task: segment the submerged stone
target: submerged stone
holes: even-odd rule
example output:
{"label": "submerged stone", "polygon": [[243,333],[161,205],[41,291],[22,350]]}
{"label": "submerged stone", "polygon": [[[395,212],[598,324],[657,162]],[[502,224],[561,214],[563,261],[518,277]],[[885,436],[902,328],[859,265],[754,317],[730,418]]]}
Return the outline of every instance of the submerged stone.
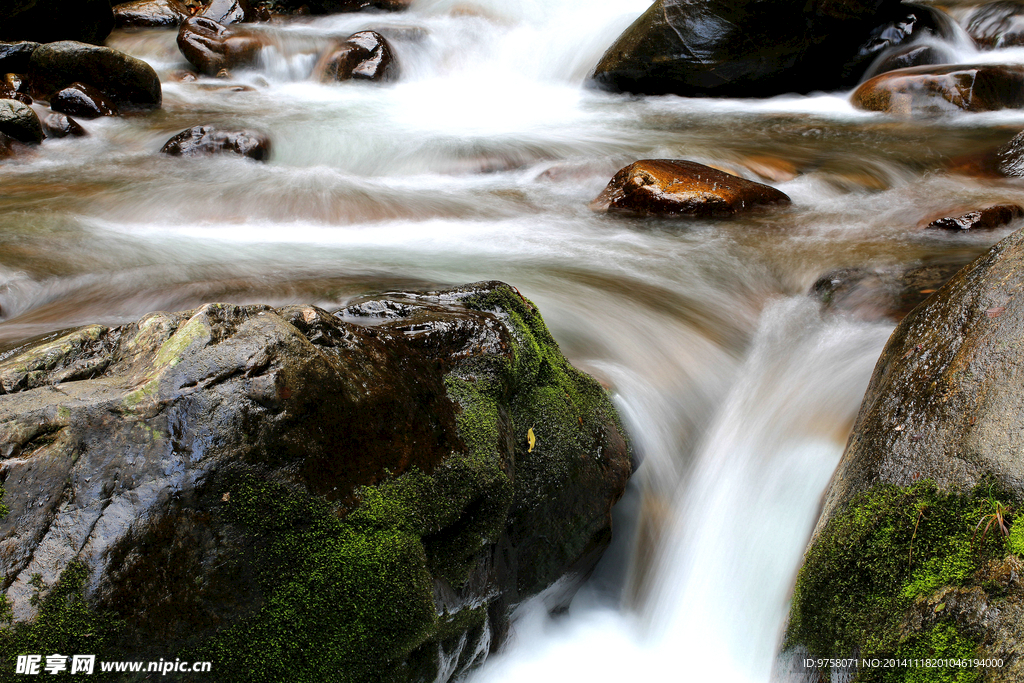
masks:
{"label": "submerged stone", "polygon": [[63,615],[61,653],[212,661],[217,680],[446,681],[480,662],[504,635],[511,607],[562,578],[577,582],[590,572],[610,537],[611,510],[633,468],[630,453],[607,393],[563,358],[534,306],[509,286],[495,282],[357,303],[333,314],[311,306],[270,307],[211,304],[184,313],[155,313],[122,327],[92,326],[27,346],[0,361],[0,443],[7,515],[0,519],[0,573],[14,624],[3,628],[1,657],[46,646]]}
{"label": "submerged stone", "polygon": [[942,229],[954,231],[965,231],[993,229],[1003,227],[1024,216],[1024,207],[1012,204],[1003,204],[988,207],[953,216],[946,216],[930,222],[925,226],[930,229]]}
{"label": "submerged stone", "polygon": [[345,42],[324,54],[314,69],[314,77],[325,82],[356,80],[364,80],[383,82],[396,80],[399,74],[399,67],[389,43],[382,35],[374,31],[362,31],[346,38]]}
{"label": "submerged stone", "polygon": [[726,216],[770,205],[787,204],[791,201],[788,196],[773,187],[741,178],[694,162],[679,160],[640,160],[622,169],[614,176],[605,189],[590,205],[594,211],[645,216],[682,216],[699,217]]}
{"label": "submerged stone", "polygon": [[907,116],[940,114],[957,111],[981,112],[1024,107],[1024,66],[1008,64],[958,64],[943,66],[926,66],[895,70],[877,76],[863,83],[851,96],[852,102],[857,108]]}
{"label": "submerged stone", "polygon": [[262,133],[244,130],[240,131],[228,131],[209,126],[196,126],[180,133],[170,139],[160,151],[173,156],[199,157],[223,153],[233,153],[259,161],[267,161],[270,156],[271,146],[269,138]]}

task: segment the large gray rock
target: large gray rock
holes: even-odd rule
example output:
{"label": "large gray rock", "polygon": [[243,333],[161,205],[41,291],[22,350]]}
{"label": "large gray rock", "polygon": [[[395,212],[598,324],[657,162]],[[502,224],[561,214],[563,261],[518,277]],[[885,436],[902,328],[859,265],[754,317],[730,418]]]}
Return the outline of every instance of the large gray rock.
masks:
{"label": "large gray rock", "polygon": [[111,48],[93,46],[73,41],[63,41],[43,45],[32,53],[27,76],[33,96],[47,100],[57,92],[77,82],[93,86],[115,102],[122,111],[134,109],[151,109],[161,106],[162,94],[159,78],[153,68],[143,61]]}
{"label": "large gray rock", "polygon": [[447,291],[366,302],[333,315],[311,306],[270,307],[212,304],[184,313],[154,313],[121,328],[93,326],[29,345],[0,361],[0,467],[9,514],[0,521],[0,573],[15,625],[2,631],[0,657],[45,650],[144,660],[212,660],[218,681],[284,680],[379,681],[446,680],[481,659],[500,638],[511,606],[566,575],[586,576],[610,538],[610,510],[631,472],[631,458],[607,396],[598,384],[566,363],[534,307],[506,284],[486,283]]}
{"label": "large gray rock", "polygon": [[877,365],[848,444],[832,480],[795,591],[787,644],[791,652],[806,650],[816,657],[968,657],[1004,659],[1004,667],[983,671],[981,681],[1017,681],[1024,675],[1024,643],[1020,618],[1024,589],[1020,579],[1024,549],[1024,525],[1014,516],[1024,502],[1024,234],[1017,231],[970,264],[903,320],[891,337]]}
{"label": "large gray rock", "polygon": [[659,0],[633,23],[604,54],[593,75],[595,85],[611,91],[645,94],[675,94],[688,96],[753,97],[844,88],[856,84],[871,62],[888,50],[925,36],[940,35],[955,29],[955,24],[938,10],[891,0],[860,0],[852,2],[786,0]]}

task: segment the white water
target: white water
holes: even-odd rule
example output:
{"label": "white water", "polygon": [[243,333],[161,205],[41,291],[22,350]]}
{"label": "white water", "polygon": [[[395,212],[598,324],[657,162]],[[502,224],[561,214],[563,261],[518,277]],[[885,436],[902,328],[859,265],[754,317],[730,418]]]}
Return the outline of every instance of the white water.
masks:
{"label": "white water", "polygon": [[[856,111],[842,94],[722,101],[611,96],[582,89],[583,79],[609,44],[649,4],[643,0],[420,0],[408,14],[331,16],[264,29],[275,42],[259,68],[234,75],[254,92],[210,91],[219,81],[180,85],[167,79],[182,63],[171,34],[158,32],[116,36],[113,44],[148,59],[164,76],[165,108],[154,117],[87,121],[90,139],[48,141],[36,155],[0,167],[0,342],[87,322],[127,320],[156,309],[184,309],[209,300],[316,303],[329,308],[374,292],[496,278],[510,282],[536,301],[569,358],[610,384],[644,461],[617,519],[617,538],[600,571],[563,617],[548,618],[542,599],[524,607],[509,646],[471,676],[472,682],[702,680],[768,682],[794,575],[826,485],[890,327],[822,313],[805,292],[820,275],[835,267],[910,263],[939,255],[977,253],[1007,232],[973,236],[925,235],[914,228],[925,216],[963,204],[1024,200],[1019,184],[980,182],[936,173],[940,157],[971,151],[1024,125],[1024,113],[1014,111],[909,123]],[[593,215],[586,206],[621,165],[651,157],[679,157],[716,164],[758,180],[751,160],[782,160],[798,171],[771,181],[795,200],[792,208],[726,221],[644,221]],[[393,86],[321,85],[305,80],[316,56],[332,39],[369,27],[403,29],[394,42],[404,76]],[[203,122],[266,130],[275,144],[273,161],[264,165],[236,159],[179,160],[155,153],[176,131]],[[962,59],[1024,59],[1018,50],[978,56],[963,48]]]}

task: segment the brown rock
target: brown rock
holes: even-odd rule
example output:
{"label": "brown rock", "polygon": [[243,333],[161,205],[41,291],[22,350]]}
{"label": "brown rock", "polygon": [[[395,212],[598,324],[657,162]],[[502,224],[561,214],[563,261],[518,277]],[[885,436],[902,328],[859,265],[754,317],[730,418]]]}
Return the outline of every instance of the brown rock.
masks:
{"label": "brown rock", "polygon": [[81,83],[75,83],[51,96],[50,105],[53,111],[89,119],[104,116],[118,116],[119,112],[116,105],[101,92],[97,89],[89,85]]}
{"label": "brown rock", "polygon": [[192,9],[181,0],[136,0],[114,6],[114,19],[116,28],[173,27],[178,26],[193,14]]}
{"label": "brown rock", "polygon": [[918,115],[932,115],[955,111],[979,112],[1024,107],[1024,65],[979,64],[971,65],[924,66],[891,71],[872,78],[861,85],[852,95],[851,100],[857,108],[907,116]]}
{"label": "brown rock", "polygon": [[378,82],[393,81],[399,76],[399,67],[389,44],[383,36],[374,31],[363,31],[352,35],[343,43],[323,55],[314,69],[314,76],[324,82],[355,80],[368,80]]}
{"label": "brown rock", "polygon": [[230,29],[206,17],[193,17],[184,22],[179,29],[177,43],[183,55],[201,72],[208,75],[215,75],[222,69],[229,69],[250,65],[254,63],[260,50],[264,44],[262,37],[240,29]]}
{"label": "brown rock", "polygon": [[266,135],[251,131],[224,131],[208,126],[197,126],[181,132],[168,141],[160,151],[173,156],[186,156],[195,157],[223,153],[233,153],[248,157],[258,161],[266,161],[270,155],[270,142]]}
{"label": "brown rock", "polygon": [[1024,208],[1018,205],[1010,204],[1003,204],[972,211],[960,215],[943,217],[927,223],[926,228],[931,229],[942,229],[954,231],[963,231],[992,229],[1005,226],[1024,216]]}
{"label": "brown rock", "polygon": [[256,20],[256,14],[247,0],[212,0],[198,15],[221,24],[226,25]]}
{"label": "brown rock", "polygon": [[61,138],[69,136],[76,137],[80,137],[88,135],[86,130],[72,118],[62,113],[53,112],[42,119],[42,127],[47,138]]}
{"label": "brown rock", "polygon": [[20,101],[26,104],[32,104],[32,98],[26,93],[22,91],[23,82],[18,74],[8,73],[0,79],[0,99],[11,99]]}
{"label": "brown rock", "polygon": [[641,160],[621,169],[612,179],[606,188],[590,205],[596,211],[646,216],[653,215],[705,217],[730,215],[764,205],[789,204],[789,196],[772,187],[743,179],[694,162],[678,160]]}

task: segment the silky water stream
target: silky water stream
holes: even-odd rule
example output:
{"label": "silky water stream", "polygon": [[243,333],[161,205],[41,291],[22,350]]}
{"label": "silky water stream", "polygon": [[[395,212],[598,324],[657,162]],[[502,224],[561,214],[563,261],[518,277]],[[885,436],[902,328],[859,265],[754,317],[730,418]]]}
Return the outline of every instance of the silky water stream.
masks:
{"label": "silky water stream", "polygon": [[[598,571],[565,614],[549,617],[543,596],[522,607],[509,645],[470,676],[472,681],[769,681],[786,613],[788,596],[819,502],[892,323],[825,311],[808,292],[821,275],[837,267],[874,267],[971,258],[1006,234],[946,235],[916,228],[925,216],[983,203],[1024,202],[1024,185],[1016,181],[979,181],[942,172],[943,160],[1004,142],[1024,127],[1024,113],[1008,112],[908,121],[853,110],[844,93],[762,100],[705,100],[613,96],[584,89],[583,79],[612,40],[649,4],[643,0],[419,0],[406,15],[336,15],[262,27],[271,42],[258,67],[222,80],[176,83],[171,74],[185,65],[169,32],[116,33],[108,43],[151,62],[164,82],[164,108],[147,117],[86,121],[89,138],[48,141],[34,154],[0,165],[0,351],[36,335],[85,323],[126,321],[152,310],[181,310],[212,300],[271,303],[312,302],[330,310],[363,295],[492,279],[505,280],[538,303],[556,338],[572,361],[611,386],[643,462],[617,512],[616,538]],[[771,182],[793,198],[792,207],[727,221],[662,221],[595,215],[586,207],[619,168],[639,158],[687,158]],[[391,86],[321,85],[307,79],[319,49],[364,27],[387,31],[402,66],[402,79]],[[270,164],[223,158],[183,160],[157,154],[164,141],[185,127],[209,123],[263,130],[274,142]],[[1024,52],[1005,50],[979,56],[961,48],[963,59],[1024,61]]]}

